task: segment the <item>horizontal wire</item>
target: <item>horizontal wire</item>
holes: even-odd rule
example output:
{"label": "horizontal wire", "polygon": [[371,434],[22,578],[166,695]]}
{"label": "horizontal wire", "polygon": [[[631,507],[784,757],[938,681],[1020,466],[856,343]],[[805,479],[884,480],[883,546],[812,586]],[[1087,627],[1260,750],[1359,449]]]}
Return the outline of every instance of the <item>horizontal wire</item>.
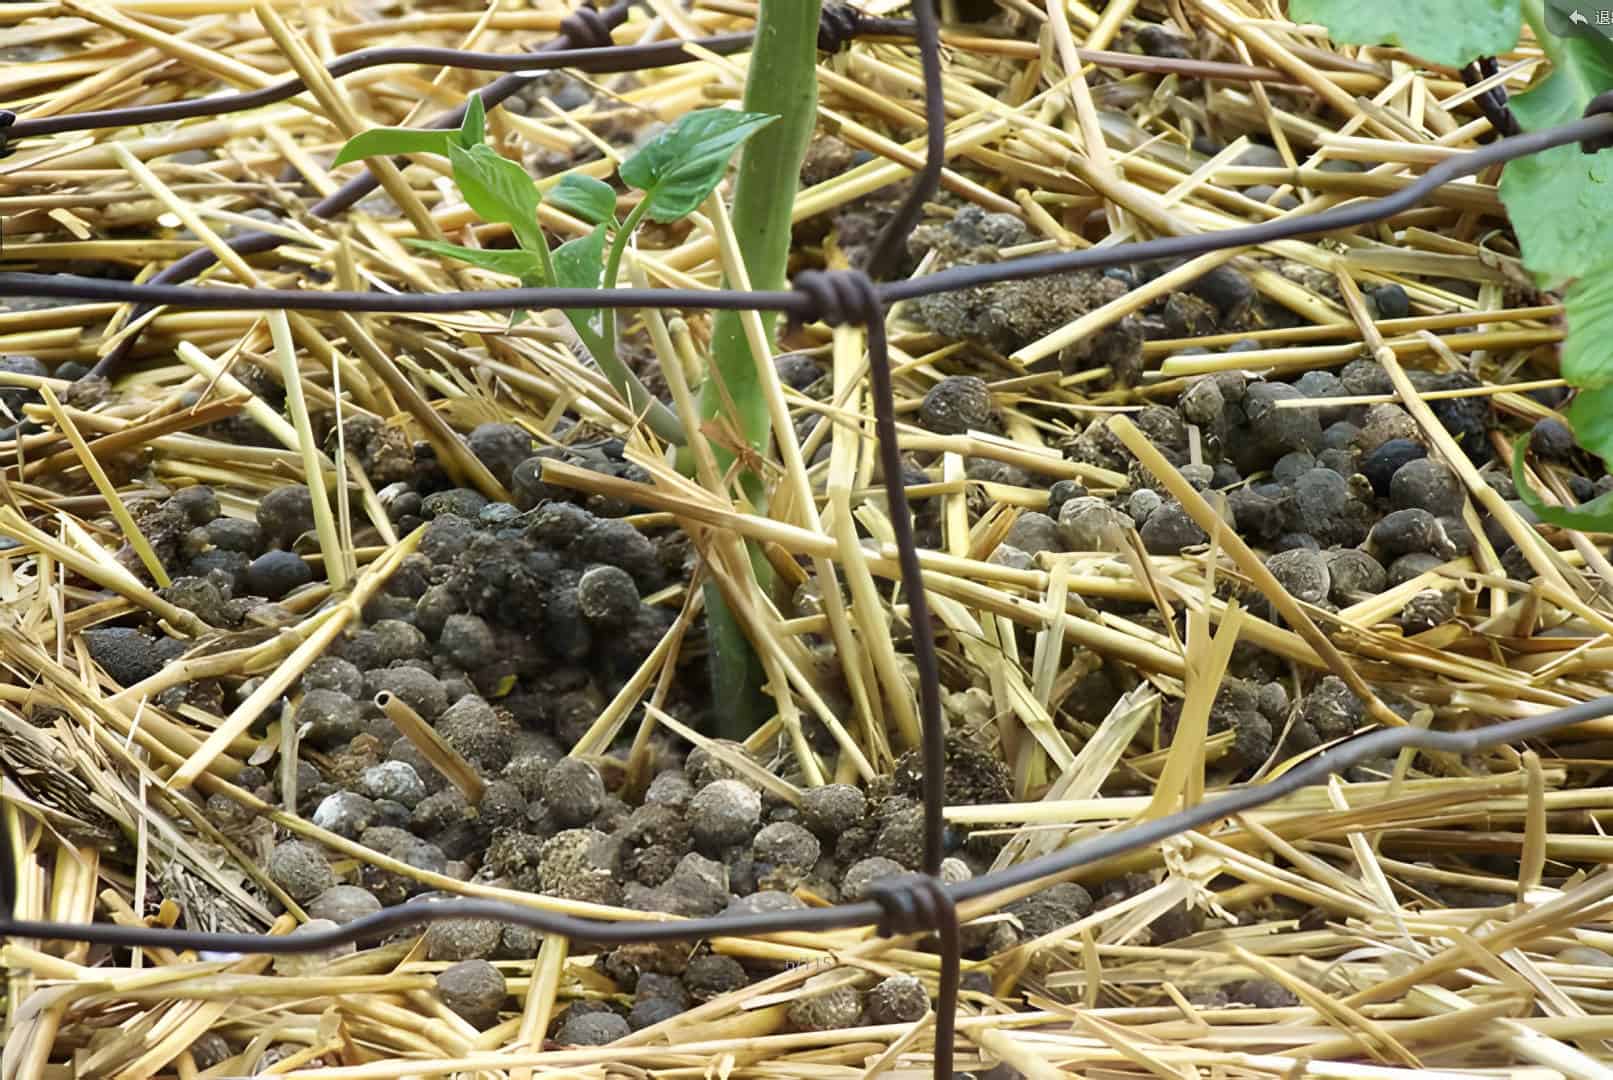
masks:
{"label": "horizontal wire", "polygon": [[[72,276],[12,272],[0,274],[0,295],[146,303],[205,310],[331,310],[400,314],[436,314],[552,308],[693,308],[778,311],[805,318],[819,315],[813,298],[799,291],[766,291],[618,288],[613,289],[519,288],[436,294],[254,289],[138,284]],[[950,291],[1068,272],[1195,256],[1228,248],[1258,246],[1281,240],[1369,224],[1413,208],[1442,186],[1500,164],[1557,147],[1613,136],[1613,114],[1601,114],[1494,142],[1463,155],[1444,160],[1396,193],[1309,214],[1294,214],[1251,226],[950,268],[918,278],[877,285],[884,305]]]}
{"label": "horizontal wire", "polygon": [[[879,924],[886,911],[877,901],[863,901],[809,910],[728,915],[691,919],[602,921],[555,914],[504,901],[480,899],[448,899],[406,903],[331,929],[301,930],[293,935],[263,935],[8,919],[0,922],[0,934],[30,939],[79,941],[112,946],[205,950],[213,952],[277,955],[320,951],[433,922],[472,918],[487,919],[603,945],[697,940],[714,936],[749,936],[852,928]],[[1351,738],[1322,752],[1275,779],[1230,791],[1190,808],[1140,825],[1114,830],[1019,865],[946,887],[954,903],[981,898],[1005,889],[1057,876],[1197,830],[1328,780],[1330,776],[1362,762],[1410,748],[1461,754],[1535,738],[1560,728],[1613,715],[1613,694],[1528,717],[1463,732],[1439,732],[1410,727],[1383,729]]]}

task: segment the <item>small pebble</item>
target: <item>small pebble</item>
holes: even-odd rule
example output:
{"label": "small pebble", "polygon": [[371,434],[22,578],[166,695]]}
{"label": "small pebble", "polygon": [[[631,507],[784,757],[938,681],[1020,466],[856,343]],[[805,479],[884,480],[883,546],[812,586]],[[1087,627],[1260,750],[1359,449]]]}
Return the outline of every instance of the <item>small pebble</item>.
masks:
{"label": "small pebble", "polygon": [[1367,294],[1376,309],[1378,318],[1387,320],[1407,318],[1410,313],[1410,300],[1403,287],[1397,284],[1388,284],[1372,290]]}
{"label": "small pebble", "polygon": [[485,959],[472,959],[455,963],[436,976],[436,991],[444,1005],[478,1029],[485,1030],[497,1022],[499,1011],[507,995],[506,981],[500,971]]}
{"label": "small pebble", "polygon": [[1425,508],[1409,508],[1394,511],[1387,515],[1372,529],[1369,539],[1371,544],[1384,558],[1393,559],[1405,554],[1438,554],[1446,557],[1450,552],[1450,543],[1436,517]]}
{"label": "small pebble", "polygon": [[1088,494],[1084,486],[1073,480],[1058,480],[1049,488],[1047,516],[1057,521],[1062,507],[1067,502],[1073,499],[1083,497]]}
{"label": "small pebble", "polygon": [[456,919],[430,923],[425,933],[424,942],[428,959],[435,961],[459,961],[475,959],[485,960],[493,956],[500,945],[503,927],[498,921],[491,919]]}
{"label": "small pebble", "polygon": [[802,995],[792,1001],[787,1011],[788,1020],[799,1031],[833,1031],[856,1026],[861,1019],[863,1008],[862,996],[855,988],[844,985],[832,985],[829,989],[813,992],[814,983],[830,982],[834,977],[832,972],[829,977],[819,976],[807,980],[802,989]]}
{"label": "small pebble", "polygon": [[[1361,430],[1357,437],[1356,449],[1364,455],[1369,455],[1392,440],[1417,441],[1421,436],[1421,428],[1399,404],[1384,403],[1370,406],[1361,422]],[[1408,458],[1395,462],[1390,462],[1389,475]]]}
{"label": "small pebble", "polygon": [[1400,621],[1405,633],[1414,634],[1425,632],[1452,620],[1455,615],[1454,605],[1448,594],[1440,590],[1430,589],[1415,594],[1407,603],[1400,616]]}
{"label": "small pebble", "polygon": [[867,899],[869,889],[875,882],[904,874],[906,870],[900,863],[882,856],[872,856],[853,863],[845,872],[841,881],[842,898],[848,901]]}
{"label": "small pebble", "polygon": [[1058,526],[1054,519],[1040,512],[1028,511],[1019,516],[1010,527],[1003,543],[1032,555],[1059,550],[1060,543]]}
{"label": "small pebble", "polygon": [[1249,386],[1246,393],[1245,408],[1251,431],[1257,441],[1274,457],[1296,450],[1316,451],[1321,445],[1321,425],[1314,409],[1300,408],[1277,408],[1277,402],[1301,398],[1301,394],[1295,387],[1282,383],[1260,382]]}
{"label": "small pebble", "polygon": [[83,631],[81,635],[94,661],[102,667],[113,680],[125,687],[134,685],[154,675],[187,648],[187,643],[176,639],[154,637],[132,627],[95,627]]}
{"label": "small pebble", "polygon": [[1331,577],[1327,561],[1319,551],[1296,547],[1272,556],[1266,560],[1266,566],[1294,599],[1310,604],[1320,604],[1328,599],[1331,588]]}
{"label": "small pebble", "polygon": [[859,788],[844,784],[829,784],[808,789],[803,793],[801,810],[803,824],[820,838],[832,840],[861,823],[867,810],[867,799]]}
{"label": "small pebble", "polygon": [[466,671],[477,671],[494,662],[497,656],[495,635],[491,626],[481,616],[465,613],[447,615],[437,636],[440,653],[456,666]]}
{"label": "small pebble", "polygon": [[911,1023],[920,1019],[928,1013],[930,1002],[923,985],[918,979],[908,975],[893,975],[882,980],[868,992],[866,1002],[867,1022],[876,1025]]}
{"label": "small pebble", "polygon": [[1367,597],[1381,593],[1387,586],[1387,573],[1383,565],[1366,552],[1348,548],[1327,552],[1325,556],[1331,581],[1329,599],[1341,606],[1347,606]]}
{"label": "small pebble", "polygon": [[322,851],[313,845],[302,841],[288,840],[277,845],[269,856],[266,868],[270,879],[299,904],[309,902],[336,884],[335,877]]}
{"label": "small pebble", "polygon": [[989,385],[978,376],[949,376],[944,378],[927,392],[921,405],[919,417],[920,424],[928,430],[943,435],[964,434],[971,430],[989,430],[993,427],[994,409]]}
{"label": "small pebble", "polygon": [[286,550],[271,550],[251,561],[246,570],[244,585],[248,593],[272,600],[277,600],[314,579],[313,569],[299,556]]}
{"label": "small pebble", "polygon": [[1158,492],[1148,488],[1141,488],[1132,493],[1127,504],[1127,512],[1134,522],[1146,523],[1147,519],[1164,504],[1165,500]]}
{"label": "small pebble", "polygon": [[1432,554],[1415,552],[1395,558],[1388,567],[1388,586],[1394,587],[1404,584],[1436,570],[1444,564],[1445,560]]}
{"label": "small pebble", "polygon": [[293,718],[299,727],[306,726],[304,737],[317,748],[329,750],[345,746],[365,729],[364,715],[357,703],[345,693],[331,689],[316,688],[307,690],[298,704]]}
{"label": "small pebble", "polygon": [[607,626],[625,623],[639,610],[641,600],[637,586],[629,573],[616,566],[601,565],[592,567],[582,574],[577,587],[577,603],[582,615],[591,622]]}
{"label": "small pebble", "polygon": [[286,485],[269,491],[260,499],[256,519],[266,543],[272,546],[288,548],[297,538],[315,527],[312,497],[305,485]]}
{"label": "small pebble", "polygon": [[307,906],[309,917],[329,920],[338,925],[343,925],[379,912],[382,908],[380,901],[370,892],[358,886],[341,884],[330,887],[321,893]]}
{"label": "small pebble", "polygon": [[1133,520],[1098,497],[1086,496],[1068,501],[1061,507],[1058,522],[1065,550],[1075,552],[1116,551],[1120,549],[1125,531],[1133,525]]}
{"label": "small pebble", "polygon": [[1460,515],[1466,500],[1465,489],[1455,472],[1443,462],[1427,457],[1420,457],[1407,462],[1393,474],[1390,484],[1391,504],[1398,509],[1421,508],[1439,517]]}
{"label": "small pebble", "polygon": [[558,823],[564,827],[576,827],[590,822],[603,806],[606,794],[604,784],[597,770],[590,764],[575,758],[563,758],[548,768],[542,781],[543,797]]}
{"label": "small pebble", "polygon": [[365,794],[376,800],[390,800],[411,809],[427,797],[427,790],[424,782],[412,766],[402,761],[386,761],[365,769],[360,776],[360,785]]}
{"label": "small pebble", "polygon": [[761,812],[761,797],[755,790],[736,780],[716,780],[697,792],[688,805],[687,816],[692,836],[703,850],[715,852],[750,841],[755,835]]}
{"label": "small pebble", "polygon": [[348,839],[356,839],[374,823],[375,812],[373,802],[364,796],[352,791],[336,791],[321,800],[311,818],[313,825]]}
{"label": "small pebble", "polygon": [[585,1046],[605,1046],[627,1036],[632,1030],[627,1020],[613,1012],[607,1011],[579,1013],[569,1012],[555,1036],[555,1041],[562,1045]]}
{"label": "small pebble", "polygon": [[1146,550],[1153,555],[1177,555],[1185,549],[1208,543],[1208,537],[1180,503],[1173,500],[1162,505],[1151,514],[1140,529],[1140,535]]}
{"label": "small pebble", "polygon": [[710,953],[692,958],[682,978],[682,984],[694,1002],[706,1002],[746,986],[750,980],[742,965],[733,957],[723,954]]}
{"label": "small pebble", "polygon": [[755,834],[753,852],[757,862],[788,867],[804,871],[813,868],[821,855],[821,846],[816,836],[806,828],[791,822],[775,822],[764,827]]}
{"label": "small pebble", "polygon": [[1545,460],[1562,461],[1571,459],[1577,448],[1575,437],[1566,424],[1552,416],[1538,420],[1531,431],[1530,448],[1533,453]]}

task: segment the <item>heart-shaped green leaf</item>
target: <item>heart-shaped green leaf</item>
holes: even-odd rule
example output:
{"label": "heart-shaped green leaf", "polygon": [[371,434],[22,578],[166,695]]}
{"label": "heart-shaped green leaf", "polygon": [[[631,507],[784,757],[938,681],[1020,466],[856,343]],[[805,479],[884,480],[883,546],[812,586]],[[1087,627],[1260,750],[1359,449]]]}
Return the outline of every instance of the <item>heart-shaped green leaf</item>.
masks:
{"label": "heart-shaped green leaf", "polygon": [[613,219],[616,203],[616,194],[609,184],[586,175],[577,173],[567,173],[546,195],[547,203],[594,225],[602,224]]}
{"label": "heart-shaped green leaf", "polygon": [[1321,23],[1336,42],[1361,45],[1394,44],[1436,63],[1459,67],[1481,56],[1507,52],[1517,44],[1522,22],[1520,0],[1318,0],[1290,0],[1288,15],[1295,23]]}
{"label": "heart-shaped green leaf", "polygon": [[654,137],[620,167],[619,174],[625,183],[646,193],[646,215],[662,224],[678,220],[697,209],[719,182],[733,153],[751,135],[777,120],[778,116],[721,109],[706,109],[687,113],[671,126]]}
{"label": "heart-shaped green leaf", "polygon": [[455,181],[468,205],[485,221],[510,224],[524,249],[534,250],[543,243],[537,227],[537,212],[541,196],[533,180],[520,165],[503,157],[485,143],[466,148],[452,142],[448,149]]}

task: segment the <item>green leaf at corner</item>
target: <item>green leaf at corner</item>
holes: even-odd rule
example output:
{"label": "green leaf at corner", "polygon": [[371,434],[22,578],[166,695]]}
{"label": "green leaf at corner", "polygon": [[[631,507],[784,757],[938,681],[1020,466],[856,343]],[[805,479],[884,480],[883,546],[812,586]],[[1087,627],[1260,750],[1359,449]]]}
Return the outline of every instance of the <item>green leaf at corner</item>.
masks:
{"label": "green leaf at corner", "polygon": [[469,263],[481,268],[523,279],[538,274],[541,282],[542,265],[537,254],[521,249],[477,249],[443,242],[411,238],[404,241],[409,246],[445,257]]}
{"label": "green leaf at corner", "polygon": [[[1560,527],[1586,532],[1613,532],[1613,491],[1576,507],[1553,506],[1547,503],[1529,486],[1524,469],[1524,461],[1529,439],[1529,435],[1522,435],[1515,441],[1512,450],[1512,469],[1514,485],[1519,498],[1541,521]],[[1586,433],[1578,432],[1582,442],[1587,439]]]}
{"label": "green leaf at corner", "polygon": [[[1500,194],[1521,241],[1525,265],[1547,288],[1584,274],[1609,260],[1608,252],[1613,248],[1613,153],[1584,154],[1577,145],[1558,147],[1507,164],[1500,185]],[[1602,38],[1563,38],[1544,31],[1537,0],[1531,0],[1530,17],[1551,60],[1551,73],[1536,87],[1508,102],[1523,129],[1535,131],[1577,119],[1591,98],[1613,87],[1613,44]]]}
{"label": "green leaf at corner", "polygon": [[510,224],[523,247],[534,249],[543,242],[537,226],[537,212],[541,196],[533,180],[520,165],[502,156],[485,143],[466,148],[450,142],[447,153],[453,166],[454,180],[471,209],[486,221]]}
{"label": "green leaf at corner", "polygon": [[594,225],[598,225],[613,219],[616,205],[616,194],[609,184],[581,173],[568,173],[547,193],[546,198],[550,205]]}
{"label": "green leaf at corner", "polygon": [[671,126],[654,137],[619,167],[619,174],[623,182],[646,193],[646,215],[662,224],[678,220],[697,209],[719,182],[733,153],[750,136],[779,118],[773,115],[722,109],[705,109],[686,113]]}
{"label": "green leaf at corner", "polygon": [[[555,250],[552,257],[556,286],[564,288],[596,289],[600,287],[604,268],[605,228],[599,225],[587,236],[568,241]],[[566,316],[587,344],[603,333],[603,312],[599,309],[566,309]]]}
{"label": "green leaf at corner", "polygon": [[1391,44],[1438,64],[1459,68],[1479,57],[1511,51],[1518,42],[1522,21],[1520,0],[1290,0],[1288,15],[1295,23],[1321,23],[1336,42],[1363,45]]}
{"label": "green leaf at corner", "polygon": [[1593,388],[1579,390],[1567,411],[1567,417],[1580,445],[1588,451],[1600,457],[1609,467],[1613,469],[1613,385],[1603,385]]}
{"label": "green leaf at corner", "polygon": [[485,107],[479,92],[470,95],[467,101],[465,114],[457,136],[458,145],[467,148],[485,143],[486,139],[485,122]]}
{"label": "green leaf at corner", "polygon": [[333,167],[369,157],[389,157],[406,154],[429,153],[446,156],[456,133],[450,131],[395,128],[376,128],[359,134],[344,144],[333,163]]}
{"label": "green leaf at corner", "polygon": [[1569,333],[1561,349],[1560,371],[1563,378],[1577,387],[1602,387],[1613,383],[1613,290],[1613,262],[1606,262],[1574,283],[1562,293]]}

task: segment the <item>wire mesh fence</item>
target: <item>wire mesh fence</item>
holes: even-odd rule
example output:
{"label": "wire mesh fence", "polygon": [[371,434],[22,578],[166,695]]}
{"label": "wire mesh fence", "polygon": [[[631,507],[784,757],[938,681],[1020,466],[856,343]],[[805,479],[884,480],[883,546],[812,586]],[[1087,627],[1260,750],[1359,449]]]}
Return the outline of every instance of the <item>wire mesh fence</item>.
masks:
{"label": "wire mesh fence", "polygon": [[[1188,257],[1361,226],[1413,209],[1444,184],[1553,147],[1578,144],[1589,154],[1613,141],[1613,116],[1601,98],[1576,122],[1520,135],[1501,94],[1486,94],[1479,103],[1500,139],[1440,162],[1394,194],[1239,228],[957,267],[902,281],[883,281],[938,182],[945,153],[940,41],[932,0],[915,0],[912,20],[873,19],[836,4],[825,9],[818,45],[831,52],[859,34],[912,37],[922,61],[928,139],[924,167],[862,270],[805,271],[788,291],[619,288],[593,290],[541,287],[426,295],[370,292],[247,289],[181,285],[216,260],[206,249],[180,259],[144,284],[61,275],[0,273],[0,296],[65,298],[135,304],[139,314],[155,306],[218,310],[338,311],[407,314],[546,308],[692,308],[778,311],[803,320],[864,327],[881,463],[911,625],[922,725],[925,872],[877,881],[866,900],[819,908],[669,920],[604,921],[566,916],[493,900],[460,898],[388,908],[336,928],[286,936],[157,929],[115,924],[75,924],[14,919],[13,852],[0,861],[5,915],[0,932],[15,938],[70,940],[127,948],[195,949],[244,955],[318,952],[432,922],[478,917],[601,945],[693,940],[875,926],[885,935],[935,933],[940,962],[934,1064],[937,1080],[950,1077],[961,957],[957,905],[1035,882],[1050,882],[1114,856],[1163,843],[1320,783],[1363,761],[1410,749],[1461,754],[1538,737],[1556,729],[1613,714],[1613,696],[1458,733],[1394,726],[1345,739],[1270,780],[1246,784],[1179,812],[1108,832],[1002,870],[954,884],[942,883],[945,736],[934,638],[900,462],[885,320],[892,303],[1000,282]],[[425,64],[510,73],[480,91],[486,108],[495,108],[544,70],[561,67],[600,72],[664,66],[696,58],[684,41],[615,47],[609,31],[628,17],[629,2],[600,11],[582,7],[559,22],[559,36],[535,52],[514,55],[431,48],[370,49],[342,57],[327,67],[333,77],[384,64]],[[11,141],[44,135],[223,114],[284,101],[307,88],[299,78],[249,93],[31,120],[0,112],[0,132]],[[377,187],[369,170],[311,208],[314,217],[333,219]],[[239,255],[262,253],[287,242],[278,234],[259,231],[228,241]],[[752,35],[728,34],[696,41],[702,50],[721,53],[745,49]],[[97,375],[116,371],[130,356],[132,332],[99,365]],[[435,118],[429,127],[453,128],[464,116],[462,108]],[[1468,82],[1493,74],[1494,65],[1478,64]]]}

